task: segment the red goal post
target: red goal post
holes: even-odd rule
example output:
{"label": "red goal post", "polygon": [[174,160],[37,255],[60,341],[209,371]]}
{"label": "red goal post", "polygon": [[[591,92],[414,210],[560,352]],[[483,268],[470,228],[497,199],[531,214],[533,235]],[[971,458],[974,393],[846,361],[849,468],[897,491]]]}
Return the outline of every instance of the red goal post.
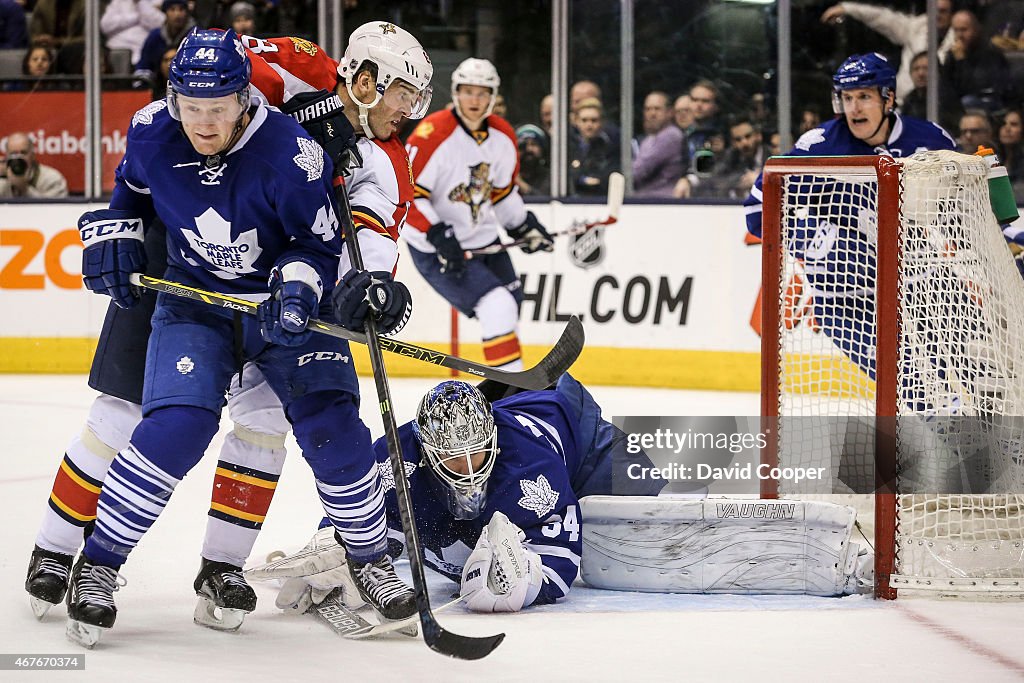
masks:
{"label": "red goal post", "polygon": [[[1016,389],[1001,389],[996,408],[977,408],[980,383],[975,366],[956,374],[959,355],[979,338],[999,351],[998,375],[1004,385],[1024,382],[1014,374],[1012,354],[1024,355],[1024,318],[1003,308],[1018,308],[1024,288],[989,209],[984,163],[975,157],[946,152],[931,152],[906,159],[877,156],[829,157],[774,157],[766,163],[763,179],[762,420],[768,438],[761,460],[773,466],[784,465],[803,437],[791,417],[868,418],[873,424],[873,509],[876,597],[894,599],[897,589],[938,589],[956,593],[976,591],[1024,592],[1024,559],[1013,561],[1024,544],[1024,495],[900,495],[900,455],[902,422],[942,413],[1020,415],[1024,410]],[[820,294],[811,284],[803,262],[787,252],[790,235],[819,235],[826,225],[833,235],[827,249],[839,249],[838,228],[827,224],[838,216],[847,233],[872,234],[874,264],[865,267],[863,249],[850,257],[862,259],[860,275],[870,271],[869,286],[856,293],[866,304],[854,314],[872,316],[874,336],[864,334],[856,343],[871,343],[862,356],[873,357],[873,381],[863,362],[851,362],[850,342],[832,342],[814,316],[830,295],[843,302],[848,294]],[[906,385],[918,383],[916,363],[953,386],[939,392],[934,383],[911,394]],[[934,271],[950,272],[955,286],[938,282],[934,288],[965,289],[965,296],[929,293],[927,280]],[[980,293],[971,310],[950,309],[945,316],[956,321],[945,329],[935,313],[947,299],[959,304]],[[1024,465],[1006,455],[1000,481],[1021,482]],[[999,333],[964,335],[964,328],[988,330],[984,317],[998,307]],[[942,338],[938,358],[916,350],[934,337]],[[762,496],[772,498],[785,494],[774,480],[762,482]],[[827,435],[806,438],[808,452],[830,444]],[[940,411],[908,408],[908,393]],[[901,536],[901,520],[909,530]],[[1004,307],[999,296],[1012,300]]]}

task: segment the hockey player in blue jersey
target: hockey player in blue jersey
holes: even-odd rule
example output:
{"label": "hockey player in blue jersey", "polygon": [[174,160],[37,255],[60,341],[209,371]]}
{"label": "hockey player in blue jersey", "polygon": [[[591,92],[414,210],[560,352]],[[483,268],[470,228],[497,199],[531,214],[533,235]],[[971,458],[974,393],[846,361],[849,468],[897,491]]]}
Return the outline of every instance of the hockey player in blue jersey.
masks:
{"label": "hockey player in blue jersey", "polygon": [[[255,319],[165,294],[159,295],[148,348],[142,421],[110,465],[99,500],[95,528],[73,569],[68,593],[69,637],[90,647],[116,619],[113,592],[118,589],[118,570],[164,508],[178,482],[197,463],[216,432],[228,382],[242,362],[253,361],[281,401],[304,455],[313,470],[324,511],[348,549],[348,569],[360,594],[388,618],[400,618],[416,612],[412,593],[396,576],[387,555],[386,519],[368,430],[358,416],[358,387],[347,344],[306,329],[310,317],[332,318],[330,296],[342,251],[332,187],[332,163],[296,121],[250,98],[250,62],[236,36],[230,31],[195,31],[186,38],[171,65],[167,100],[150,105],[134,116],[109,209],[87,212],[80,220],[85,285],[127,307],[136,303],[128,275],[144,270],[143,236],[146,224],[157,215],[168,229],[168,279],[262,301]],[[410,305],[406,289],[386,276],[371,283],[382,331],[396,328]],[[350,294],[362,301],[366,292]]]}
{"label": "hockey player in blue jersey", "polygon": [[[398,428],[419,536],[427,565],[461,585],[461,593],[471,611],[513,612],[535,604],[548,604],[566,596],[578,573],[582,548],[582,524],[578,500],[588,495],[657,495],[665,482],[632,479],[626,475],[630,462],[650,467],[646,454],[628,454],[623,433],[601,417],[601,409],[587,390],[570,375],[563,375],[554,388],[542,391],[522,391],[490,403],[478,389],[462,381],[445,381],[428,392],[419,403],[416,420]],[[279,607],[303,611],[338,587],[350,608],[359,606],[343,568],[344,550],[332,542],[329,529],[318,533],[303,552],[246,574],[253,578],[290,578],[282,588],[277,600]],[[393,556],[401,552],[405,541],[397,517],[397,501],[384,438],[375,443],[378,463],[385,485]]]}
{"label": "hockey player in blue jersey", "polygon": [[[812,289],[815,321],[836,346],[873,380],[875,373],[875,340],[874,291],[877,243],[871,228],[876,225],[874,186],[867,183],[851,183],[840,180],[811,178],[806,216],[795,220],[787,248],[792,256],[802,262],[806,281]],[[833,76],[833,105],[837,118],[802,135],[789,156],[853,155],[886,155],[903,158],[924,150],[953,150],[956,144],[946,131],[934,123],[900,115],[895,109],[895,72],[883,56],[873,53],[848,57]],[[761,238],[762,182],[760,175],[745,202],[747,231]],[[916,390],[905,386],[904,395],[909,401]],[[814,197],[826,197],[829,201],[816,203]]]}

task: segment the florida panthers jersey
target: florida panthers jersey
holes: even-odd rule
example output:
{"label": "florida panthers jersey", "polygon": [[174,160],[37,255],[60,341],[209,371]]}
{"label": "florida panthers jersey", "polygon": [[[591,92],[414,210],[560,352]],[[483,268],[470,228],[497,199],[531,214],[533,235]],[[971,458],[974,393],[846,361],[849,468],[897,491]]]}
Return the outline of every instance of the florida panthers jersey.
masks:
{"label": "florida panthers jersey", "polygon": [[[360,136],[357,147],[364,161],[346,181],[355,224],[360,231],[360,245],[366,268],[372,271],[393,271],[397,262],[397,241],[413,199],[412,171],[406,150],[396,135],[385,141]],[[266,39],[242,36],[242,42],[249,52],[252,64],[252,86],[270,105],[279,106],[298,93],[322,90],[335,91],[338,85],[337,62],[328,56],[320,46],[304,39],[289,37]],[[344,253],[338,273],[343,274],[351,267],[348,258]]]}
{"label": "florida panthers jersey", "polygon": [[[428,565],[455,581],[460,581],[464,564],[493,513],[499,510],[526,533],[526,545],[540,556],[543,565],[544,585],[534,604],[547,604],[566,595],[578,572],[582,548],[580,512],[577,498],[570,484],[571,476],[581,465],[579,421],[567,400],[556,390],[523,393],[494,403],[493,410],[500,452],[488,481],[486,505],[479,518],[471,520],[456,519],[433,491],[439,484],[421,459],[420,445],[411,422],[402,426],[399,433],[418,531]],[[378,465],[385,490],[390,539],[405,546],[385,438],[374,443]],[[392,542],[394,555],[398,555],[398,547]]]}
{"label": "florida panthers jersey", "polygon": [[[955,142],[949,134],[936,123],[896,114],[893,122],[892,129],[886,144],[873,147],[852,135],[845,118],[837,118],[803,134],[788,155],[797,156],[888,155],[894,157],[906,157],[920,151],[931,150],[955,150]],[[762,210],[762,176],[758,176],[748,198],[744,201],[747,228],[750,233],[761,238]]]}
{"label": "florida panthers jersey", "polygon": [[407,230],[406,239],[417,251],[432,253],[436,250],[425,238],[430,225],[442,222],[452,225],[459,243],[468,250],[492,244],[497,237],[497,228],[520,226],[526,218],[526,208],[514,182],[519,164],[515,132],[505,120],[495,115],[488,116],[479,131],[470,131],[452,110],[443,110],[426,117],[415,129],[407,144],[415,178],[415,202],[408,221],[415,230]]}
{"label": "florida panthers jersey", "polygon": [[288,259],[301,258],[315,267],[327,292],[333,286],[341,244],[331,183],[332,167],[324,152],[293,119],[260,104],[250,109],[251,121],[238,142],[227,153],[210,157],[197,153],[183,133],[179,122],[171,117],[164,101],[157,101],[136,113],[129,129],[125,154],[118,168],[110,208],[128,210],[148,220],[156,212],[167,227],[169,275],[205,289],[240,294],[265,293],[273,266]]}

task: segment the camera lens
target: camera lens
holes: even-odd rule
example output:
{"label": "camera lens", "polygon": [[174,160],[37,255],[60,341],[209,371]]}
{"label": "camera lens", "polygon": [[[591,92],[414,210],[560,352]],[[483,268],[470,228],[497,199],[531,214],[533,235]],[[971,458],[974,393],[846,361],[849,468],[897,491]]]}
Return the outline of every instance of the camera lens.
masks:
{"label": "camera lens", "polygon": [[22,176],[28,171],[28,161],[22,158],[7,159],[7,165],[10,173],[16,176]]}

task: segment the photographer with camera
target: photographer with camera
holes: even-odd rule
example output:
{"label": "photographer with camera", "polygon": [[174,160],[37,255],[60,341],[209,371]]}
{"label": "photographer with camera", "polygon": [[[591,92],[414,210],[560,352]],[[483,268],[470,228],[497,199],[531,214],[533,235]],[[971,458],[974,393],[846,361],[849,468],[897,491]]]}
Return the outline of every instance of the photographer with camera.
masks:
{"label": "photographer with camera", "polygon": [[66,179],[57,169],[41,164],[36,160],[33,142],[26,133],[15,132],[9,135],[2,146],[3,163],[0,167],[0,198],[47,198],[68,197],[68,190]]}

